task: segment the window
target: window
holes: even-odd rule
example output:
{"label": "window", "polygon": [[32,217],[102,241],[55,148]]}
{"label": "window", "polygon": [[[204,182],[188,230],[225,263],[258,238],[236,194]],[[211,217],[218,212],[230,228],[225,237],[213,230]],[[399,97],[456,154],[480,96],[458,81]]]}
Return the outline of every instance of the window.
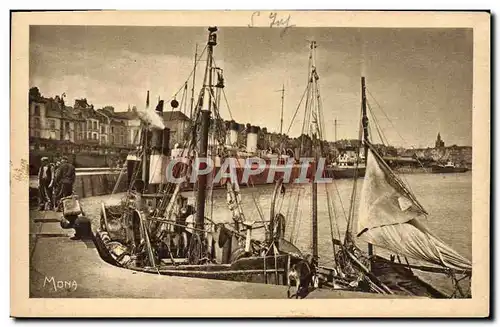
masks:
{"label": "window", "polygon": [[105,129],[105,125],[101,125],[101,133],[104,134],[106,133]]}
{"label": "window", "polygon": [[95,120],[93,123],[93,129],[96,130],[98,129],[97,124],[97,123]]}
{"label": "window", "polygon": [[91,121],[87,121],[87,129],[90,130],[92,128],[91,123],[92,125]]}
{"label": "window", "polygon": [[91,138],[91,134],[89,131],[87,134],[87,139],[91,139],[92,137]]}
{"label": "window", "polygon": [[78,140],[82,140],[83,139],[83,135],[80,131],[80,133],[78,133]]}
{"label": "window", "polygon": [[114,127],[111,127],[111,133],[114,133]]}
{"label": "window", "polygon": [[97,140],[97,134],[95,133],[93,133],[93,139],[96,140]]}
{"label": "window", "polygon": [[133,138],[132,140],[133,144],[139,144],[140,142],[139,132],[138,130],[134,130],[133,133]]}
{"label": "window", "polygon": [[34,114],[32,115],[36,116],[40,116],[40,107],[39,105],[35,105],[34,108]]}
{"label": "window", "polygon": [[34,136],[39,138],[40,136],[40,131],[35,131],[34,134]]}
{"label": "window", "polygon": [[114,135],[111,135],[110,138],[110,143],[113,144],[115,143],[115,139]]}
{"label": "window", "polygon": [[34,120],[34,127],[36,128],[40,128],[40,119],[37,117],[35,117]]}
{"label": "window", "polygon": [[69,122],[65,122],[65,127],[66,131],[69,131],[70,129],[70,123]]}
{"label": "window", "polygon": [[55,130],[56,126],[55,128],[55,120],[51,119],[49,121],[49,127],[50,129]]}

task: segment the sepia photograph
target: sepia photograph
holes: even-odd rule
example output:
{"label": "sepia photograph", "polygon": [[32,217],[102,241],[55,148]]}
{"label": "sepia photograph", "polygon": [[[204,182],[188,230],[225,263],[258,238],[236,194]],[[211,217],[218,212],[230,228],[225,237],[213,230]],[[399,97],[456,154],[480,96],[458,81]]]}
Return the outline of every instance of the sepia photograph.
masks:
{"label": "sepia photograph", "polygon": [[[11,272],[19,276],[11,283],[23,286],[23,295],[16,295],[21,316],[35,314],[29,303],[36,300],[38,316],[68,315],[75,305],[44,309],[46,299],[89,299],[107,302],[93,302],[76,315],[111,316],[104,307],[118,306],[126,317],[130,313],[115,300],[138,301],[147,314],[174,315],[175,310],[149,307],[146,299],[164,299],[183,307],[179,300],[203,300],[209,305],[223,299],[274,299],[276,306],[253,301],[253,309],[234,308],[240,315],[343,316],[341,308],[362,299],[374,304],[344,312],[352,316],[417,316],[488,315],[489,287],[489,19],[489,13],[382,13],[249,11],[233,12],[158,12],[14,13],[13,26],[12,79],[20,78],[13,90],[11,143],[12,215],[12,252],[23,256],[12,259]],[[199,316],[208,312],[193,304],[178,311],[187,316]],[[385,298],[396,305],[375,312]],[[412,305],[412,300],[427,300],[428,305]],[[194,14],[205,18],[192,25]],[[434,15],[444,18],[425,21]]]}

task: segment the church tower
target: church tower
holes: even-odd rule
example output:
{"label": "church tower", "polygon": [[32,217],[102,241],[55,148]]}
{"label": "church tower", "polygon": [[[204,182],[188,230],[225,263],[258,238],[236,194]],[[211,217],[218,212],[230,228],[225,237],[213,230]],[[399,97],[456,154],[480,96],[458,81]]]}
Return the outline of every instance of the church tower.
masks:
{"label": "church tower", "polygon": [[439,131],[437,137],[435,144],[435,148],[441,148],[445,147],[444,141],[442,141]]}

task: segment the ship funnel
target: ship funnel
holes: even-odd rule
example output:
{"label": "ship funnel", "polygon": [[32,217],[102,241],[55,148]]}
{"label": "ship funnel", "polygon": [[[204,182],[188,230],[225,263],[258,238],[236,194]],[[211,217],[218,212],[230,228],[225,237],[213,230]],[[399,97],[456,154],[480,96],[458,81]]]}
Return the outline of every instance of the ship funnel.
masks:
{"label": "ship funnel", "polygon": [[229,122],[229,132],[227,138],[228,145],[233,145],[237,144],[238,136],[239,124],[238,124],[233,120]]}
{"label": "ship funnel", "polygon": [[257,126],[250,126],[247,132],[247,140],[246,149],[248,153],[255,153],[257,150],[257,146],[258,134],[259,127]]}

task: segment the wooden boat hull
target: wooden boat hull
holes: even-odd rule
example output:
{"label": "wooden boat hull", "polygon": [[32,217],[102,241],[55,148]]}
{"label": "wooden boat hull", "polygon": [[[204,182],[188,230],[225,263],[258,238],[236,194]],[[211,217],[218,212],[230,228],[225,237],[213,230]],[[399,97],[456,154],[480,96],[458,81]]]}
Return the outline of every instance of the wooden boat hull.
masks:
{"label": "wooden boat hull", "polygon": [[470,169],[463,167],[432,167],[432,173],[463,173],[468,171]]}
{"label": "wooden boat hull", "polygon": [[281,254],[276,256],[258,257],[246,257],[238,259],[230,264],[175,265],[167,259],[163,259],[162,262],[155,267],[141,267],[128,265],[128,266],[123,265],[120,259],[113,256],[106,245],[106,241],[101,237],[102,233],[96,232],[94,241],[99,254],[103,260],[115,266],[142,272],[171,276],[212,279],[232,281],[275,284],[280,285],[287,285],[287,276],[289,267],[301,259],[293,255],[285,254]]}
{"label": "wooden boat hull", "polygon": [[435,288],[418,277],[414,275],[410,269],[401,265],[396,265],[392,262],[379,256],[374,256],[371,261],[371,271],[377,278],[396,294],[401,295],[408,295],[435,298],[449,298],[449,296]]}
{"label": "wooden boat hull", "polygon": [[351,167],[331,167],[325,169],[325,173],[326,177],[328,177],[336,179],[346,179],[350,178],[351,179],[355,177],[355,176],[360,177],[364,177],[365,175],[365,171],[366,171],[365,167],[357,167],[359,168]]}

